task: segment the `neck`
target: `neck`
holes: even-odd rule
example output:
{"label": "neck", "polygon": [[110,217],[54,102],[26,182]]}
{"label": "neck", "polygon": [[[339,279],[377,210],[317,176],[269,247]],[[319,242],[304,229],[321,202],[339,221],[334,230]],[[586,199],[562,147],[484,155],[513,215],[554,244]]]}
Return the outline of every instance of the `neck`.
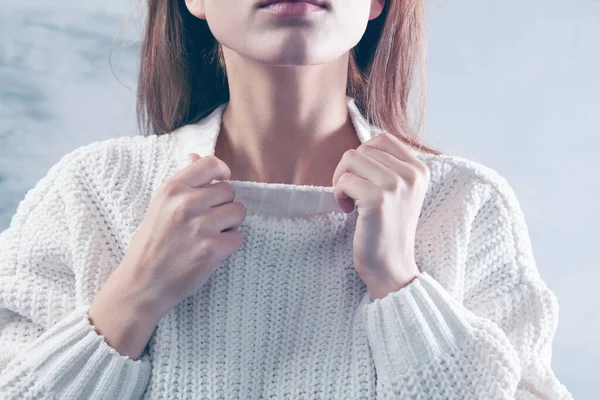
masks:
{"label": "neck", "polygon": [[[227,54],[227,68],[230,96],[228,105],[224,112],[220,132],[216,142],[215,155],[227,163],[232,171],[232,180],[331,186],[333,173],[337,164],[346,150],[358,147],[360,143],[348,114],[346,99],[347,54],[334,62],[312,66],[277,67],[240,59],[239,55]],[[243,70],[243,74],[235,72]]]}

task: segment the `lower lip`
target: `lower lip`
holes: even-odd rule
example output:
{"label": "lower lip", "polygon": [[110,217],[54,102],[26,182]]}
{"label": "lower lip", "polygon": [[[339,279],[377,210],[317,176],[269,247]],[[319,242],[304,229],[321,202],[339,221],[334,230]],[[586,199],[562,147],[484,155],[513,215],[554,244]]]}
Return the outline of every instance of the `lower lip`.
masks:
{"label": "lower lip", "polygon": [[260,8],[272,14],[277,16],[288,17],[298,17],[307,16],[315,12],[325,11],[325,8],[308,2],[303,1],[301,2],[282,2],[274,3],[270,5]]}

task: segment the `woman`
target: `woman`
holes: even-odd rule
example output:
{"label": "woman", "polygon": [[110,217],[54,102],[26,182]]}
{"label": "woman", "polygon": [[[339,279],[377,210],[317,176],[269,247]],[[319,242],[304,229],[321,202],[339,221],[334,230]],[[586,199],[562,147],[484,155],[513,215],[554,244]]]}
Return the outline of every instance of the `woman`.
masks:
{"label": "woman", "polygon": [[2,398],[87,399],[301,398],[306,399],[571,399],[551,369],[551,346],[557,323],[558,301],[539,276],[523,214],[511,186],[498,173],[477,163],[444,154],[420,144],[407,112],[412,77],[422,70],[423,1],[345,0],[277,3],[252,0],[149,0],[139,83],[139,118],[147,134],[92,143],[66,154],[21,201],[9,228],[0,236],[0,303],[4,318],[0,326],[0,391]]}

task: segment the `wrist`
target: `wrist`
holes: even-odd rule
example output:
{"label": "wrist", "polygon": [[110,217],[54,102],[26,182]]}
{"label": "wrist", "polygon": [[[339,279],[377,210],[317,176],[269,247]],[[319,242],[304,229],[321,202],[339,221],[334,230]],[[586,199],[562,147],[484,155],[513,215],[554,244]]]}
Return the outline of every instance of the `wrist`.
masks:
{"label": "wrist", "polygon": [[88,311],[89,321],[99,335],[103,336],[107,344],[121,354],[136,360],[141,356],[154,330],[158,324],[163,314],[157,312],[150,302],[136,298],[135,293],[122,288],[116,283],[116,277],[111,276],[94,300]]}
{"label": "wrist", "polygon": [[414,274],[409,278],[397,282],[393,282],[389,280],[384,283],[380,283],[376,285],[367,286],[369,294],[373,300],[378,299],[383,299],[391,293],[397,292],[402,289],[411,284],[414,280],[418,279],[421,274],[420,273]]}
{"label": "wrist", "polygon": [[107,297],[111,299],[113,304],[117,306],[124,305],[129,309],[140,319],[157,323],[169,309],[164,307],[160,298],[155,295],[155,291],[149,290],[138,283],[142,280],[129,274],[130,268],[120,265],[110,276],[100,292],[99,295],[103,292],[109,293]]}
{"label": "wrist", "polygon": [[127,356],[134,360],[136,360],[140,358],[154,330],[158,324],[158,320],[140,313],[135,309],[124,303],[114,303],[104,297],[97,297],[90,307],[88,312],[89,322],[95,329],[97,334],[103,336],[106,343],[122,355]]}

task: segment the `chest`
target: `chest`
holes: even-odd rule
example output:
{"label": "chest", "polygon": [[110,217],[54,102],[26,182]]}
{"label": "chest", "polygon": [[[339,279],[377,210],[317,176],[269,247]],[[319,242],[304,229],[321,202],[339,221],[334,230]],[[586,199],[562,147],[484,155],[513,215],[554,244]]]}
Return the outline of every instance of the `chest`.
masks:
{"label": "chest", "polygon": [[[366,291],[352,264],[351,225],[342,224],[317,237],[308,230],[306,234],[279,236],[277,228],[269,233],[251,223],[240,226],[240,231],[247,239],[239,250],[224,260],[202,289],[181,303],[162,318],[149,344],[149,351],[154,365],[153,376],[147,394],[148,398],[168,397],[171,387],[189,388],[194,394],[191,398],[249,398],[362,398],[352,390],[359,388],[363,398],[374,398],[376,375],[363,322],[357,315],[358,306]],[[166,387],[165,380],[168,375],[170,382]]]}

